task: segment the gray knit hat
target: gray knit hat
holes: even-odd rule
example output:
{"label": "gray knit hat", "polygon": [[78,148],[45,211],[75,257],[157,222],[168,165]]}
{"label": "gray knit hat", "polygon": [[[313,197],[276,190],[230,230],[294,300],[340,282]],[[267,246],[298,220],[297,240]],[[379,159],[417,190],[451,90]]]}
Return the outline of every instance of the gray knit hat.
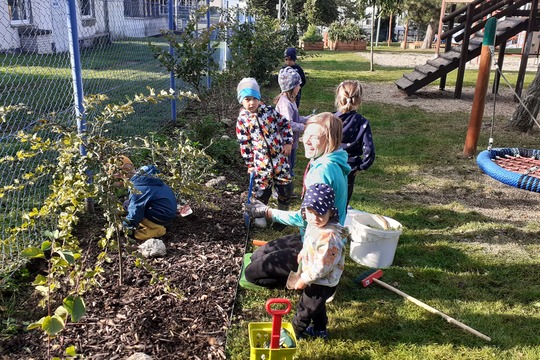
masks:
{"label": "gray knit hat", "polygon": [[290,67],[285,67],[280,70],[278,77],[278,82],[280,86],[282,92],[288,91],[293,89],[301,83],[301,78],[297,71]]}
{"label": "gray knit hat", "polygon": [[237,98],[240,104],[245,97],[251,96],[256,98],[260,100],[261,99],[260,90],[259,86],[255,78],[243,78],[239,83],[237,87]]}

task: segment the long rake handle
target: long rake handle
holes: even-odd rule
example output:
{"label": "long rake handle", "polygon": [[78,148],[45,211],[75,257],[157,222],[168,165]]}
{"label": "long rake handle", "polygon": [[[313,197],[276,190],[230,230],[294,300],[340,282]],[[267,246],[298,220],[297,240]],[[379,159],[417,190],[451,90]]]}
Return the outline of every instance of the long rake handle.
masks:
{"label": "long rake handle", "polygon": [[491,338],[466,325],[455,319],[419,300],[409,295],[386,283],[373,277],[373,281],[386,288],[400,295],[406,299],[427,310],[444,318],[448,322],[458,326],[463,329],[487,341],[491,341]]}

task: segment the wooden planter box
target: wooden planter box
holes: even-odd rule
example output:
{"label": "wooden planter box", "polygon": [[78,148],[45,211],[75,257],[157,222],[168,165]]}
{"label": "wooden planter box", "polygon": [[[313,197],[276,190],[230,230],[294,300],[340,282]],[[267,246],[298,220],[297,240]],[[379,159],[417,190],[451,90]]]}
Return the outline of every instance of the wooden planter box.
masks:
{"label": "wooden planter box", "polygon": [[322,41],[319,42],[309,43],[302,42],[302,49],[305,50],[324,50],[324,42]]}
{"label": "wooden planter box", "polygon": [[329,44],[329,48],[332,50],[344,50],[342,51],[350,50],[348,51],[355,50],[366,50],[367,48],[367,42],[365,41],[352,41],[348,42],[336,41],[331,41],[330,39]]}

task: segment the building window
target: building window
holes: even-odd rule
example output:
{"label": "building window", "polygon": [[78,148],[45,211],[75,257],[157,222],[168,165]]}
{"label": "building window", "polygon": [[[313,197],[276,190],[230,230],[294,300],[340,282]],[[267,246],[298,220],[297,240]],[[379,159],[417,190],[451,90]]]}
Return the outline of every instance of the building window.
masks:
{"label": "building window", "polygon": [[157,17],[165,15],[168,13],[168,0],[124,0],[124,15],[127,17]]}
{"label": "building window", "polygon": [[93,4],[92,0],[80,0],[81,14],[83,18],[87,18],[94,17]]}
{"label": "building window", "polygon": [[30,23],[31,17],[31,11],[30,0],[8,0],[8,10],[11,22],[17,24],[26,24]]}

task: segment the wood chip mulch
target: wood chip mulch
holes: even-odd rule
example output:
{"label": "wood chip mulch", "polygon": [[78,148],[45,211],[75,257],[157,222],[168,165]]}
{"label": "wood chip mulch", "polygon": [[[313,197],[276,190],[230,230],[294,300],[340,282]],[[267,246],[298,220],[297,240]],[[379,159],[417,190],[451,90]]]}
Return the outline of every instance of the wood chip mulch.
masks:
{"label": "wood chip mulch", "polygon": [[[210,200],[215,206],[192,207],[194,213],[184,218],[179,217],[162,239],[166,243],[167,253],[164,258],[144,260],[142,265],[138,265],[134,255],[135,245],[126,246],[123,262],[124,280],[122,286],[118,284],[119,274],[118,255],[117,251],[109,251],[111,261],[105,265],[104,273],[100,276],[98,286],[84,296],[87,312],[79,323],[68,325],[58,338],[52,341],[51,352],[47,354],[47,343],[40,331],[22,331],[15,336],[0,340],[0,359],[48,359],[49,355],[62,357],[66,346],[75,345],[78,353],[89,359],[124,359],[137,352],[145,353],[155,359],[225,359],[225,339],[234,303],[246,236],[241,208],[241,197],[239,193],[225,192],[213,196]],[[100,226],[96,226],[95,219],[85,219],[78,230],[78,238],[95,256],[101,251],[96,244],[100,234]],[[30,321],[35,321],[47,313],[36,307],[37,299],[31,299],[25,306]]]}

